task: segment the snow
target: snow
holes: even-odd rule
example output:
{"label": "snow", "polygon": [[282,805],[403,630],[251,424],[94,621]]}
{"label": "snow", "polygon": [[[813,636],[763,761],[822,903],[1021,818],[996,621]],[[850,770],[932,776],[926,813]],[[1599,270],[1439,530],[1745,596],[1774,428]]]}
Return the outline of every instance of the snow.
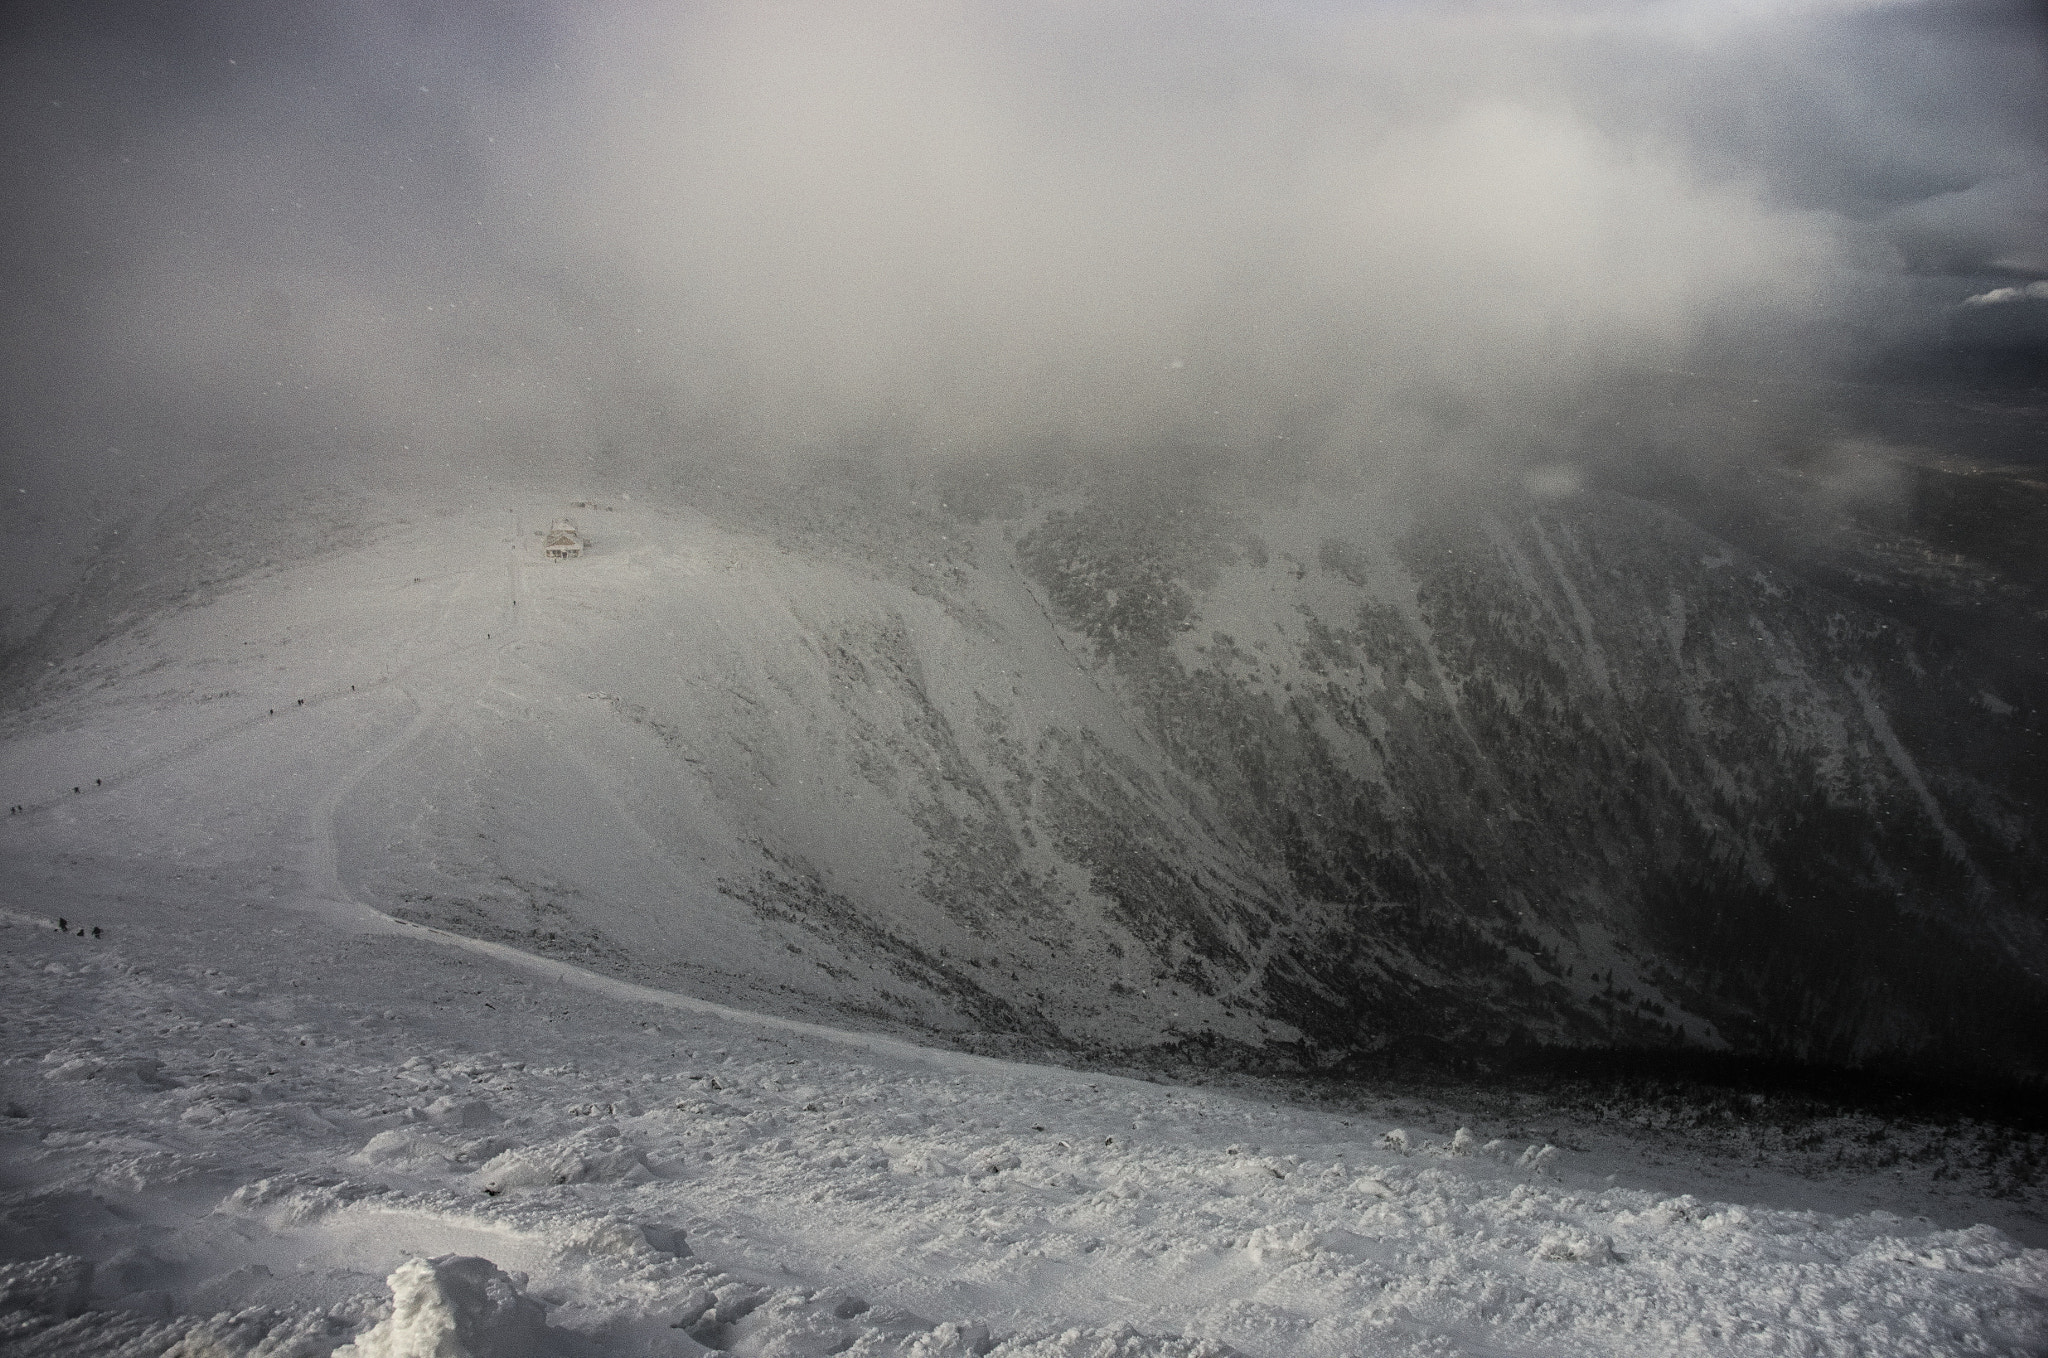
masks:
{"label": "snow", "polygon": [[[1579,1127],[1532,1137],[1440,1107],[1309,1106],[1259,1082],[1189,1086],[918,1045],[899,1012],[856,1031],[811,970],[739,971],[770,935],[710,886],[741,861],[751,814],[813,819],[827,844],[835,790],[801,791],[783,754],[784,796],[751,806],[733,787],[681,790],[692,825],[654,836],[669,857],[606,867],[618,929],[687,959],[639,983],[480,929],[470,938],[371,908],[423,843],[452,863],[469,810],[435,799],[512,797],[477,750],[531,708],[594,762],[610,795],[550,829],[564,843],[617,819],[662,815],[663,800],[625,772],[636,746],[608,746],[588,692],[625,690],[562,659],[581,584],[557,569],[733,589],[719,561],[785,574],[773,551],[703,529],[695,557],[625,556],[507,567],[492,531],[463,541],[485,565],[465,576],[427,544],[284,571],[108,644],[78,682],[10,720],[0,793],[31,810],[1,822],[0,1351],[22,1354],[405,1356],[851,1354],[866,1358],[1216,1358],[1244,1355],[2014,1355],[2048,1350],[2048,1252],[2013,1237],[2033,1217],[1986,1201],[1771,1174]],[[694,673],[741,667],[784,644],[758,628],[684,659]],[[690,601],[705,632],[742,628],[747,610]],[[620,513],[603,541],[629,544],[644,525]],[[903,615],[937,632],[946,620],[912,600]],[[761,586],[760,599],[800,596],[790,576]],[[775,722],[747,727],[772,754]],[[687,902],[666,916],[632,902]]]}
{"label": "snow", "polygon": [[471,1358],[485,1354],[502,1354],[510,1358],[534,1358],[561,1349],[560,1340],[549,1334],[542,1305],[521,1292],[518,1281],[481,1258],[448,1255],[430,1259],[413,1258],[400,1265],[387,1280],[393,1294],[392,1311],[359,1339],[334,1350],[335,1358]]}
{"label": "snow", "polygon": [[[8,916],[4,1249],[33,1263],[5,1278],[24,1352],[160,1352],[203,1325],[218,1351],[395,1354],[814,1352],[913,1354],[1366,1354],[2031,1353],[2048,1341],[2048,1256],[1987,1225],[1949,1227],[1880,1210],[1838,1214],[1671,1190],[1688,1171],[1454,1131],[1447,1135],[1227,1092],[997,1060],[694,1005],[549,961],[554,980],[520,1001],[498,949],[423,930],[360,932],[337,919],[95,901],[108,936],[94,943],[17,912]],[[432,1349],[434,1326],[465,1337]]]}

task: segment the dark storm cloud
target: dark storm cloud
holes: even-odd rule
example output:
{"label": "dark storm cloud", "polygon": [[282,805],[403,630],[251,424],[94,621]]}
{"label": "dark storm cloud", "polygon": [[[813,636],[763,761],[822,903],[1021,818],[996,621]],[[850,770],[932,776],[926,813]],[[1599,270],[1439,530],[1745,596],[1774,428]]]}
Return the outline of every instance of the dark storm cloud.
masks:
{"label": "dark storm cloud", "polygon": [[756,457],[809,448],[996,454],[1024,443],[1110,449],[1186,436],[1252,450],[1286,437],[1340,460],[1499,455],[1538,425],[1569,439],[1577,405],[1619,368],[1839,360],[1985,290],[1984,270],[2041,271],[2042,48],[2029,10],[1980,4],[1474,4],[884,3],[855,5],[231,5],[57,11],[17,27],[4,53],[9,126],[7,446],[10,491],[58,535],[117,517],[142,488],[300,460],[380,478],[502,470],[563,475],[677,449]]}

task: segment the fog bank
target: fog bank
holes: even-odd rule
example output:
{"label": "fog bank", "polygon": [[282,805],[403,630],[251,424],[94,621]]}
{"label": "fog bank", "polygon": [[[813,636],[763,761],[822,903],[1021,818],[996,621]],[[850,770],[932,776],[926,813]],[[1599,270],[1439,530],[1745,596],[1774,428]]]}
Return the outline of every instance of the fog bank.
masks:
{"label": "fog bank", "polygon": [[1605,421],[1600,403],[1637,373],[1727,368],[1817,374],[1942,336],[1965,299],[2019,287],[2013,306],[1971,308],[2026,339],[2042,328],[2030,284],[2047,269],[2042,26],[2027,7],[1985,4],[1663,4],[1091,5],[892,1],[870,5],[185,6],[49,13],[20,25],[4,53],[15,200],[7,210],[7,486],[46,549],[14,575],[59,578],[94,533],[210,479],[281,469],[479,485],[491,475],[624,479],[671,462],[802,469],[811,456],[1003,458],[1052,446],[1092,458],[1193,441],[1256,460],[1284,447],[1338,468],[1550,458]]}

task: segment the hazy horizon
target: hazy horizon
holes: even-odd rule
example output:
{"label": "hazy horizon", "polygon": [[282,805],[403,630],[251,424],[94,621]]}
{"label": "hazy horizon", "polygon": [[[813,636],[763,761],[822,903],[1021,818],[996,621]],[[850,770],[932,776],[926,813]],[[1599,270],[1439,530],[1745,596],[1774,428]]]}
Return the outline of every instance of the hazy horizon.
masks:
{"label": "hazy horizon", "polygon": [[[2048,49],[2034,8],[2001,3],[1555,4],[973,5],[914,2],[871,5],[119,6],[25,17],[5,42],[14,171],[5,271],[12,301],[5,429],[8,489],[37,546],[12,553],[16,590],[62,580],[79,551],[123,517],[232,468],[346,467],[366,477],[574,476],[674,459],[800,469],[816,455],[1001,459],[1053,446],[1105,457],[1185,441],[1346,469],[1558,461],[1598,444],[1641,373],[1836,378],[1882,360],[1911,370],[1976,351],[2039,354],[2048,327]],[[1696,442],[1729,441],[1728,424],[1703,419]]]}

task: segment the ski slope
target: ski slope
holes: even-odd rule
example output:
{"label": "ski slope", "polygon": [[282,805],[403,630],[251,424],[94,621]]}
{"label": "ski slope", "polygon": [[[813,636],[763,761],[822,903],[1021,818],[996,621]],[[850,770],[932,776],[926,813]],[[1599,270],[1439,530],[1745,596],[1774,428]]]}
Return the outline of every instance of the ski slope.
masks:
{"label": "ski slope", "polygon": [[[804,689],[830,618],[883,611],[920,636],[924,688],[1012,681],[1049,708],[1115,713],[1086,670],[951,642],[973,627],[1017,636],[1037,606],[1022,590],[994,625],[878,579],[825,577],[770,541],[628,508],[585,514],[593,555],[548,568],[528,540],[558,506],[521,503],[387,523],[360,544],[237,579],[105,634],[7,717],[0,847],[5,1014],[0,1150],[0,1341],[8,1354],[426,1354],[444,1320],[476,1358],[531,1354],[1189,1355],[2028,1354],[2048,1349],[2048,1254],[1985,1222],[1994,1205],[1753,1176],[1585,1135],[1460,1123],[1449,1108],[1319,1111],[1239,1088],[1184,1087],[917,1046],[905,1034],[968,1030],[974,1007],[890,954],[777,921],[730,888],[795,843],[852,887],[889,882],[918,842],[893,809],[847,815],[862,790],[811,715],[862,696]],[[1134,973],[1132,994],[1045,999],[1097,1039],[1145,1032],[1155,978]],[[997,941],[939,913],[906,920],[986,970],[1006,961]],[[1276,1032],[1223,997],[1185,996],[1188,1013],[1251,1042]],[[1096,931],[1017,945],[1107,953],[1114,922],[1082,915]]]}

